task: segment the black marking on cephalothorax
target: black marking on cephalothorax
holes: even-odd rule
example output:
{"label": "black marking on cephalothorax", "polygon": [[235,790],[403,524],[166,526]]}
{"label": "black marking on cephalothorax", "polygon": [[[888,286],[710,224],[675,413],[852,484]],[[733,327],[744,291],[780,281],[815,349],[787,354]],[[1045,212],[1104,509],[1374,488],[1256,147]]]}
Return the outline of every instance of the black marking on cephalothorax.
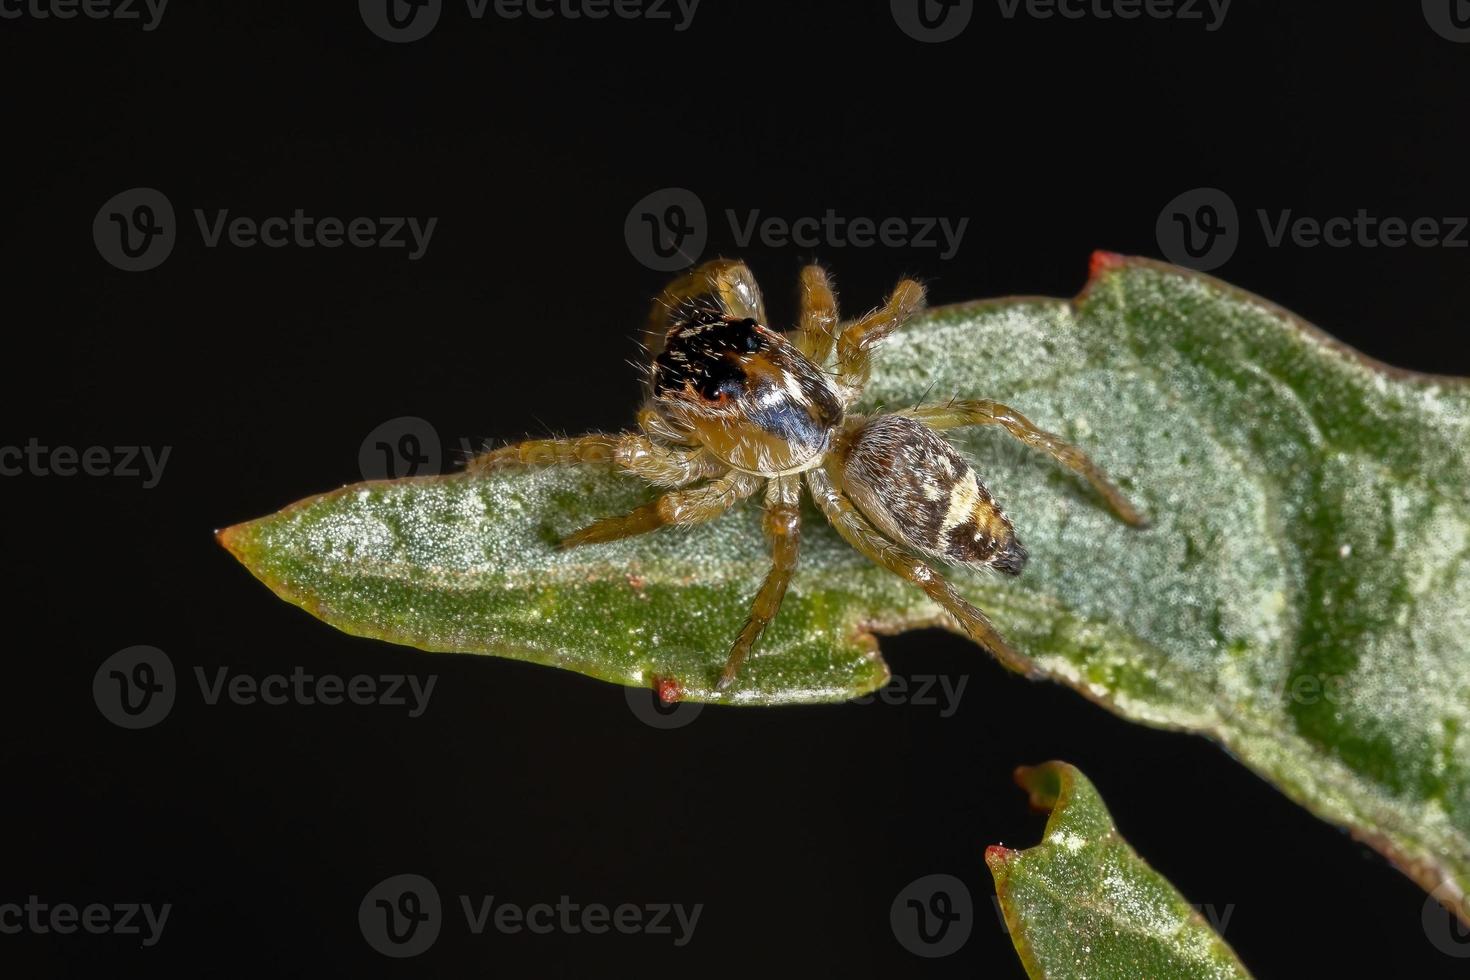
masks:
{"label": "black marking on cephalothorax", "polygon": [[854,437],[845,463],[844,478],[856,503],[883,529],[924,554],[967,565],[985,566],[1010,574],[1019,574],[1027,555],[1017,539],[1013,527],[969,464],[944,440],[918,421],[900,416],[880,416],[872,420]]}
{"label": "black marking on cephalothorax", "polygon": [[818,367],[785,338],[750,319],[736,318],[697,303],[681,307],[652,370],[654,398],[697,395],[714,416],[727,423],[747,423],[800,449],[814,451],[825,447],[829,433],[843,418],[839,394]]}
{"label": "black marking on cephalothorax", "polygon": [[738,358],[729,355],[749,355],[760,351],[767,342],[762,329],[754,320],[732,318],[704,306],[688,304],[681,308],[667,336],[664,350],[655,359],[653,377],[655,397],[691,388],[706,399],[715,400],[722,395],[733,397],[738,395],[746,377]]}

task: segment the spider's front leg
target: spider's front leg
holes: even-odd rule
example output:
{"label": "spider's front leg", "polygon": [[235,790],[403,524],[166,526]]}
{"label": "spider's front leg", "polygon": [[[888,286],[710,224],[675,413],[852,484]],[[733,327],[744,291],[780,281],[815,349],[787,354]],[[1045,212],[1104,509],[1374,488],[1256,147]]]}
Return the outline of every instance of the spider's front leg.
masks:
{"label": "spider's front leg", "polygon": [[745,264],[735,260],[715,259],[693,268],[668,285],[654,300],[646,328],[645,344],[650,355],[656,355],[662,350],[667,332],[679,319],[683,307],[690,302],[711,301],[727,314],[742,319],[748,318],[766,324],[765,310],[762,295],[753,275]]}
{"label": "spider's front leg", "polygon": [[820,265],[809,265],[802,270],[800,282],[800,308],[798,328],[792,339],[794,344],[816,365],[823,366],[830,355],[838,335],[839,319],[837,300],[826,272]]}
{"label": "spider's front leg", "polygon": [[774,478],[767,483],[766,508],[763,523],[772,548],[772,566],[753,601],[751,613],[730,652],[716,689],[724,690],[732,683],[740,667],[766,628],[776,617],[798,562],[800,534],[800,477],[792,475]]}
{"label": "spider's front leg", "polygon": [[826,468],[818,468],[806,472],[807,483],[816,503],[841,537],[862,555],[919,587],[935,602],[954,616],[968,636],[987,650],[1009,669],[1034,679],[1040,676],[1039,671],[1019,653],[1012,649],[984,613],[970,603],[930,565],[904,550],[882,534],[867,520],[838,488]]}
{"label": "spider's front leg", "polygon": [[880,341],[902,326],[924,308],[925,296],[924,286],[913,280],[902,280],[894,290],[886,304],[851,323],[843,330],[837,342],[838,362],[838,383],[848,404],[854,402],[871,376],[871,351]]}
{"label": "spider's front leg", "polygon": [[749,473],[731,470],[721,477],[701,486],[690,489],[672,491],[624,515],[603,518],[569,535],[560,542],[560,547],[566,549],[587,544],[608,542],[648,532],[667,525],[687,527],[713,520],[735,504],[753,494],[761,485],[763,478]]}
{"label": "spider's front leg", "polygon": [[470,460],[465,467],[470,473],[483,473],[506,468],[585,464],[619,468],[656,486],[679,487],[718,475],[728,468],[701,448],[669,447],[645,435],[626,433],[622,434],[597,434],[561,439],[527,440],[483,453]]}
{"label": "spider's front leg", "polygon": [[909,416],[934,429],[946,429],[972,425],[999,425],[1014,438],[1049,455],[1064,466],[1086,479],[1124,523],[1137,527],[1146,527],[1149,521],[1124,495],[1121,491],[1085,453],[1056,435],[1040,428],[1019,412],[1001,403],[986,399],[956,401],[940,406],[911,408],[898,414]]}

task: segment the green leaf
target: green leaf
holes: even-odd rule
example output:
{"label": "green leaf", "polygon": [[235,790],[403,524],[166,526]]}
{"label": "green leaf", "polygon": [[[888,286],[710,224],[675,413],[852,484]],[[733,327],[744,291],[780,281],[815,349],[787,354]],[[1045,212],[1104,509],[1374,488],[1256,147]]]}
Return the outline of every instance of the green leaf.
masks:
{"label": "green leaf", "polygon": [[1021,851],[994,846],[987,849],[986,861],[993,873],[1008,932],[1032,980],[1134,980],[1145,977],[1190,978],[1194,980],[1231,980],[1250,976],[1229,946],[1164,878],[1147,865],[1117,831],[1110,814],[1093,784],[1076,768],[1060,761],[1036,766],[1017,769],[1017,782],[1030,793],[1031,806],[1051,812],[1041,844]]}
{"label": "green leaf", "polygon": [[[1088,287],[1077,300],[1007,299],[934,309],[880,349],[867,405],[897,407],[954,396],[999,398],[1085,448],[1154,520],[1146,532],[1124,527],[1075,477],[988,427],[950,432],[1013,519],[1032,557],[1021,578],[953,576],[1039,670],[1134,721],[1208,734],[1318,815],[1350,828],[1465,916],[1470,850],[1470,385],[1390,370],[1356,354],[1278,308],[1208,277],[1161,264],[1099,254]],[[754,503],[703,527],[558,553],[550,543],[573,529],[651,498],[634,479],[576,468],[370,483],[344,488],[220,533],[222,542],[276,593],[345,631],[434,650],[497,654],[565,667],[621,684],[659,686],[666,697],[748,704],[844,700],[881,686],[889,676],[871,635],[945,621],[919,591],[861,559],[807,507],[801,566],[779,616],[728,692],[713,685],[768,563]]]}

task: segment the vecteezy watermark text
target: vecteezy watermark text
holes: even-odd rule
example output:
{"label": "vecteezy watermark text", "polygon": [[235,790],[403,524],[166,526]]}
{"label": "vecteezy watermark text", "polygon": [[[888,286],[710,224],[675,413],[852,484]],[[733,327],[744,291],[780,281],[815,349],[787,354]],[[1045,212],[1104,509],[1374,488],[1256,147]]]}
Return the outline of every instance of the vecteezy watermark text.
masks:
{"label": "vecteezy watermark text", "polygon": [[[509,21],[524,19],[534,20],[599,21],[611,18],[672,24],[675,33],[689,29],[701,0],[465,0],[466,13],[473,21],[482,21],[489,17]],[[371,32],[383,40],[395,43],[407,43],[425,38],[439,22],[444,7],[443,0],[359,0],[359,11],[364,23]]]}
{"label": "vecteezy watermark text", "polygon": [[[1298,214],[1293,208],[1271,210],[1259,207],[1254,212],[1265,245],[1270,248],[1290,246],[1302,248],[1470,248],[1470,217],[1453,215],[1407,217],[1378,214],[1361,207],[1352,214],[1320,216]],[[1205,271],[1220,267],[1233,256],[1248,227],[1230,195],[1216,187],[1200,187],[1181,193],[1164,206],[1156,222],[1156,237],[1162,253],[1172,262]]]}
{"label": "vecteezy watermark text", "polygon": [[[1217,31],[1223,24],[1233,0],[995,0],[998,13],[1007,22],[1023,17],[1039,21],[1060,20],[1112,20],[1129,21],[1143,19],[1176,21],[1186,24],[1202,24],[1207,32]],[[975,0],[890,0],[891,15],[900,29],[915,40],[927,43],[938,43],[954,39],[964,32],[975,12]]]}
{"label": "vecteezy watermark text", "polygon": [[948,675],[918,675],[909,676],[896,675],[882,688],[872,693],[852,699],[853,704],[870,704],[876,701],[891,705],[910,704],[923,707],[938,707],[940,718],[948,718],[955,713],[969,679],[969,675],[960,675],[957,679]]}
{"label": "vecteezy watermark text", "polygon": [[[490,929],[503,934],[526,932],[541,935],[560,933],[565,935],[618,933],[670,936],[676,948],[689,944],[704,907],[701,902],[688,907],[681,903],[623,903],[612,906],[599,902],[582,903],[562,894],[555,903],[543,902],[524,905],[487,895],[460,894],[457,901],[467,932],[478,937]],[[414,957],[432,946],[445,925],[446,913],[438,890],[431,880],[418,874],[395,874],[369,888],[358,908],[359,925],[366,942],[381,954],[396,958]]]}
{"label": "vecteezy watermark text", "polygon": [[1023,14],[1032,19],[1044,20],[1056,17],[1069,20],[1135,20],[1140,18],[1186,22],[1203,22],[1206,32],[1214,32],[1222,26],[1233,0],[996,0],[1001,16],[1010,21]]}
{"label": "vecteezy watermark text", "polygon": [[725,213],[736,244],[744,250],[755,239],[768,248],[780,248],[793,245],[799,248],[865,248],[880,245],[891,248],[942,249],[937,257],[947,261],[955,255],[970,219],[964,216],[953,222],[947,217],[845,217],[828,208],[821,217],[805,216],[790,219],[776,216],[763,216],[759,209],[750,210],[743,217],[729,208]]}
{"label": "vecteezy watermark text", "polygon": [[437,675],[429,675],[425,683],[416,675],[354,675],[348,678],[333,674],[313,674],[298,666],[289,674],[268,674],[262,677],[239,673],[231,675],[229,667],[217,667],[211,680],[202,667],[195,667],[194,671],[200,692],[206,704],[215,705],[223,699],[240,706],[259,704],[274,706],[296,704],[305,706],[350,704],[408,708],[408,717],[415,718],[422,716],[437,681]]}
{"label": "vecteezy watermark text", "polygon": [[111,20],[121,22],[140,22],[144,32],[151,32],[159,25],[169,0],[0,0],[0,19],[70,20],[80,16],[93,20]]}
{"label": "vecteezy watermark text", "polygon": [[72,903],[48,903],[31,894],[24,904],[14,902],[0,903],[0,934],[71,934],[80,931],[91,934],[140,935],[142,947],[153,947],[158,943],[172,908],[172,903],[165,903],[157,908],[148,903],[89,903],[80,907]]}
{"label": "vecteezy watermark text", "polygon": [[93,446],[83,447],[42,445],[37,437],[31,437],[24,446],[0,446],[0,476],[11,477],[26,475],[37,477],[105,476],[136,479],[141,477],[143,489],[152,489],[158,485],[172,448],[168,446],[157,448],[150,446]]}

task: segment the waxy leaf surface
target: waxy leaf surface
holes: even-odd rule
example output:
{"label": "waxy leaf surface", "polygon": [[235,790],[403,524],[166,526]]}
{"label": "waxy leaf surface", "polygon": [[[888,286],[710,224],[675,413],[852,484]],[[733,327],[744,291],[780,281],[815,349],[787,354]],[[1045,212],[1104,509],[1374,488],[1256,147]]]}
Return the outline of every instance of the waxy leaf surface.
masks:
{"label": "waxy leaf surface", "polygon": [[1138,980],[1142,978],[1188,978],[1192,980],[1249,980],[1249,975],[1228,945],[1166,879],[1144,862],[1115,828],[1112,818],[1096,788],[1080,771],[1062,762],[1018,769],[1017,782],[1029,792],[1032,806],[1050,812],[1042,843],[1021,851],[993,845],[986,853],[1010,936],[1032,980]]}

